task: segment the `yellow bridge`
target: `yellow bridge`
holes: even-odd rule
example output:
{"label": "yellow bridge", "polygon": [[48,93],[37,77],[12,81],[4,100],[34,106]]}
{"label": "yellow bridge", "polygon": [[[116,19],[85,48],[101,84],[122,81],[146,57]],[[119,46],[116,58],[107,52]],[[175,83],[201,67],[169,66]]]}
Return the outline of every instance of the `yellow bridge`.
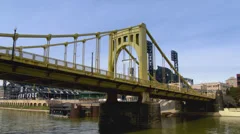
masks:
{"label": "yellow bridge", "polygon": [[[32,83],[57,87],[70,88],[103,92],[110,93],[108,94],[115,93],[140,96],[143,101],[148,101],[149,97],[166,99],[187,100],[191,100],[210,101],[216,98],[214,96],[210,96],[206,94],[202,94],[192,89],[191,87],[176,70],[160,48],[150,33],[147,29],[145,24],[141,24],[136,26],[117,30],[102,32],[82,34],[56,35],[49,34],[47,35],[16,34],[0,33],[0,37],[12,38],[15,44],[18,38],[42,38],[47,40],[47,43],[42,45],[9,47],[5,46],[0,46],[0,79],[10,80],[27,83]],[[158,82],[148,73],[147,62],[147,39],[150,39],[162,56],[163,58],[181,79],[181,81],[188,88],[180,88],[176,86]],[[138,64],[138,76],[135,76],[117,73],[116,65],[118,57],[121,51],[124,51],[128,53],[132,60]],[[104,70],[100,69],[100,53],[100,43],[102,38],[108,36],[109,40],[109,49],[108,70]],[[96,40],[95,67],[85,66],[85,45],[90,40]],[[63,60],[52,58],[49,55],[50,51],[56,46],[64,46],[64,58]],[[77,47],[77,43],[82,43],[82,63],[80,64],[76,63]],[[66,42],[51,44],[50,42],[52,38],[73,38],[74,40],[70,42]],[[73,54],[73,61],[71,62],[67,61],[67,47],[72,44],[74,45]],[[39,48],[44,50],[43,56],[41,55],[27,52],[23,50],[23,49]],[[133,47],[136,51],[138,57],[134,57],[131,52],[127,49],[127,45]],[[90,37],[85,39],[77,40],[81,37]],[[150,81],[148,77],[152,78]]]}

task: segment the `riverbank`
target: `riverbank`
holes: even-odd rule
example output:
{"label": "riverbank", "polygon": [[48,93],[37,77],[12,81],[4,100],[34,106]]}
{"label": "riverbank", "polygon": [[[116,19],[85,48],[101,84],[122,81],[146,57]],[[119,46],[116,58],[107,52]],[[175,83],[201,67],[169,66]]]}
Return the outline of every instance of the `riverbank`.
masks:
{"label": "riverbank", "polygon": [[165,112],[161,114],[161,116],[166,117],[173,117],[188,116],[207,116],[214,117],[218,117],[223,116],[218,112],[179,112],[173,113],[169,112]]}
{"label": "riverbank", "polygon": [[45,106],[33,107],[35,106],[19,106],[5,105],[0,105],[0,109],[12,110],[21,111],[37,112],[42,112],[49,113],[49,107]]}
{"label": "riverbank", "polygon": [[164,117],[172,117],[187,116],[204,116],[219,117],[240,117],[240,108],[224,108],[224,110],[217,112],[188,112],[172,111],[167,111],[161,112],[161,115]]}

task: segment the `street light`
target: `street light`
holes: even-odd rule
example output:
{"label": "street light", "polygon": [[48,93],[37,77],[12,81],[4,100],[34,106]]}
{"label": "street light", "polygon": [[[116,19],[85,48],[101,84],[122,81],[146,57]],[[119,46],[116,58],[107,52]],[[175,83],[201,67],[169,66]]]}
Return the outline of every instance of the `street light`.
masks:
{"label": "street light", "polygon": [[92,52],[91,65],[91,72],[93,75],[93,52]]}
{"label": "street light", "polygon": [[15,53],[16,41],[16,32],[17,28],[15,28],[14,31],[13,42],[12,55],[12,61],[14,58]]}

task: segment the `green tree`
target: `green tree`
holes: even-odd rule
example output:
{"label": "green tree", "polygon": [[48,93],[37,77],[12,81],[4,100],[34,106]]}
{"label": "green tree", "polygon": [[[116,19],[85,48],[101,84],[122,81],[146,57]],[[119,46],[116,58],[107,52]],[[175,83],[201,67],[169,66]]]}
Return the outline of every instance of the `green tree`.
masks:
{"label": "green tree", "polygon": [[240,87],[235,88],[237,87],[231,87],[229,91],[227,91],[227,95],[231,96],[235,99],[233,100],[237,100],[236,101],[239,105],[240,95]]}

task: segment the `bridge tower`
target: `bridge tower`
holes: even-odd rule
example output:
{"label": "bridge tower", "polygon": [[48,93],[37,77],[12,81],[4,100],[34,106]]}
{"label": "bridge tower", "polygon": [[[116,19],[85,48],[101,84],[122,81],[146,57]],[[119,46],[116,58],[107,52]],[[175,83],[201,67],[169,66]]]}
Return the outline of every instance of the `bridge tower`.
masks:
{"label": "bridge tower", "polygon": [[[115,130],[124,131],[124,129],[130,129],[135,127],[146,128],[160,127],[160,105],[155,103],[150,102],[150,96],[148,91],[141,92],[138,96],[138,102],[131,102],[117,103],[117,93],[109,91],[108,94],[107,102],[100,105],[99,127],[100,131],[105,132],[110,130]],[[117,61],[121,51],[124,50],[127,52],[126,47],[130,46],[135,49],[137,56],[139,68],[138,71],[138,81],[145,80],[149,80],[148,74],[147,45],[147,32],[146,25],[143,23],[137,26],[112,32],[109,37],[109,52],[108,71],[113,73],[115,79],[116,75],[117,66]],[[119,130],[119,126],[122,128]]]}
{"label": "bridge tower", "polygon": [[108,67],[108,71],[116,73],[117,68],[116,66],[119,54],[120,54],[120,52],[128,46],[132,46],[135,50],[137,54],[139,62],[138,79],[148,80],[147,60],[147,49],[146,30],[146,25],[143,23],[139,25],[138,26],[132,27],[125,29],[119,30],[111,33],[109,37],[109,54]]}

